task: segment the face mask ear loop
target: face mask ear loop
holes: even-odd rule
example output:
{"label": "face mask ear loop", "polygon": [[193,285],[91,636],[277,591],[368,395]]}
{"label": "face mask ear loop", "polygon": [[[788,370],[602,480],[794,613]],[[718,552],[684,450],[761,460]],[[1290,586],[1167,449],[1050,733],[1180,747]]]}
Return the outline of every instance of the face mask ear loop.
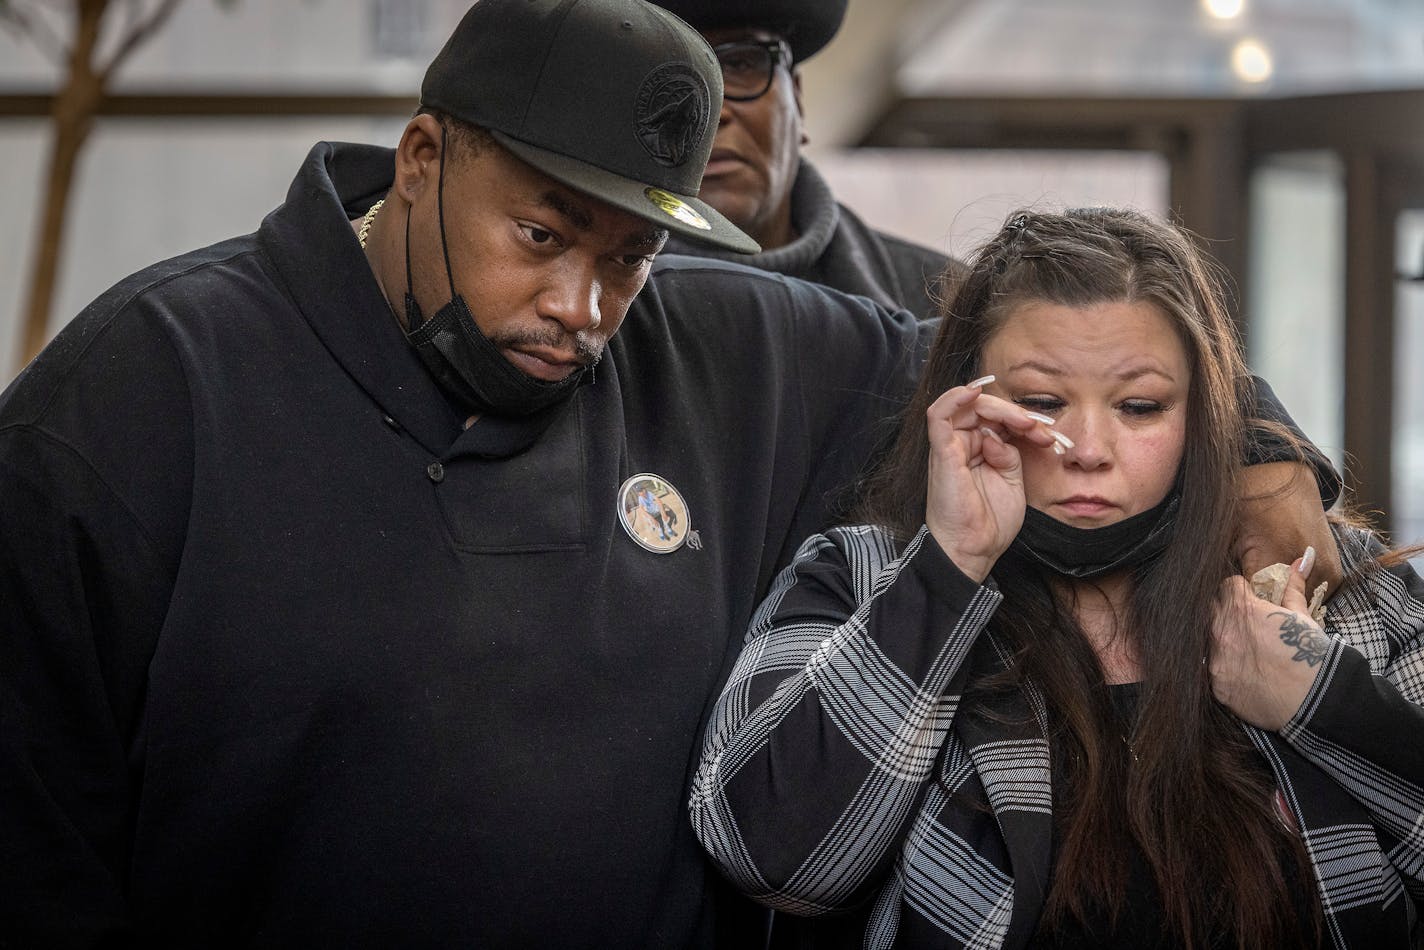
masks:
{"label": "face mask ear loop", "polygon": [[405,295],[406,333],[412,333],[422,325],[424,321],[418,304],[413,295],[413,281],[410,248],[410,232],[411,206],[408,202],[405,226],[405,259],[407,279],[407,290]]}
{"label": "face mask ear loop", "polygon": [[443,189],[445,162],[447,147],[447,128],[442,121],[442,146],[438,178],[437,204],[442,250],[444,257],[450,289],[451,299],[455,299],[456,295],[443,218]]}

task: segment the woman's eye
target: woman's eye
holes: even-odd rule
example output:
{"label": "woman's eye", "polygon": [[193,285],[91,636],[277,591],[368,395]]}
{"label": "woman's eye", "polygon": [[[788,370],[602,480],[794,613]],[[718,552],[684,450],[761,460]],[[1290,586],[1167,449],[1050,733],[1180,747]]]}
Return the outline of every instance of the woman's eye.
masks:
{"label": "woman's eye", "polygon": [[1046,396],[1024,396],[1017,397],[1012,401],[1028,410],[1048,414],[1061,410],[1064,404],[1062,400],[1054,397]]}
{"label": "woman's eye", "polygon": [[1161,403],[1147,400],[1127,400],[1120,404],[1121,411],[1130,416],[1145,416],[1163,411],[1164,407]]}

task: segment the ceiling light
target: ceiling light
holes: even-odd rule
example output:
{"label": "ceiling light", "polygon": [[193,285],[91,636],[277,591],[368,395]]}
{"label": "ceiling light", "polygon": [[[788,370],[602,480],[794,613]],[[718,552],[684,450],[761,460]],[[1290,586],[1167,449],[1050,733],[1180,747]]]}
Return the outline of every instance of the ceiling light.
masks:
{"label": "ceiling light", "polygon": [[1257,40],[1247,38],[1238,42],[1233,49],[1231,57],[1232,69],[1237,78],[1248,83],[1260,83],[1269,80],[1273,73],[1273,61],[1269,50]]}
{"label": "ceiling light", "polygon": [[1245,0],[1201,0],[1203,8],[1208,15],[1218,19],[1233,19],[1239,17],[1244,12]]}

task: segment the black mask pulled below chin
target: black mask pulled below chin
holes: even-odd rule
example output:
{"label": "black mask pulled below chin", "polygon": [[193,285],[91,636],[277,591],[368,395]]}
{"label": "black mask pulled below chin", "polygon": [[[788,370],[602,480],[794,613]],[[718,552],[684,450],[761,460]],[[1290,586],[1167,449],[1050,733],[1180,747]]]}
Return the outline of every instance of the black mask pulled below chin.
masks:
{"label": "black mask pulled below chin", "polygon": [[1180,499],[1179,492],[1175,487],[1158,506],[1113,524],[1099,528],[1087,529],[1070,526],[1032,507],[1027,507],[1023,525],[1011,548],[1061,575],[1077,579],[1093,579],[1115,571],[1140,566],[1162,552],[1172,538]]}
{"label": "black mask pulled below chin", "polygon": [[408,293],[406,301],[407,326],[416,328],[406,335],[422,361],[444,390],[474,413],[513,416],[527,416],[567,399],[589,374],[589,367],[579,368],[562,380],[546,381],[529,376],[510,363],[496,346],[479,330],[462,296],[457,294],[428,321],[421,323],[418,305]]}
{"label": "black mask pulled below chin", "polygon": [[405,237],[407,288],[405,298],[406,336],[429,371],[443,389],[473,413],[509,416],[529,416],[568,398],[584,381],[592,382],[591,366],[581,367],[562,380],[546,381],[529,376],[510,363],[495,344],[481,332],[462,296],[455,291],[443,219],[443,187],[444,159],[448,146],[443,125],[437,199],[439,229],[451,299],[428,321],[423,321],[421,310],[414,297],[410,250],[410,212],[407,206]]}

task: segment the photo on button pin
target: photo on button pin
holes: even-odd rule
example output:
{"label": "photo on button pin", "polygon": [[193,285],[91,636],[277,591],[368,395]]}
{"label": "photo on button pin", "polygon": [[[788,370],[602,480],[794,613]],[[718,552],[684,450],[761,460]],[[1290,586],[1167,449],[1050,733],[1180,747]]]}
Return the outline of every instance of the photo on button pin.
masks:
{"label": "photo on button pin", "polygon": [[664,554],[673,552],[684,544],[690,527],[687,505],[679,492],[665,479],[653,473],[638,473],[626,479],[618,489],[617,506],[619,520],[629,537],[640,546],[655,553]]}

